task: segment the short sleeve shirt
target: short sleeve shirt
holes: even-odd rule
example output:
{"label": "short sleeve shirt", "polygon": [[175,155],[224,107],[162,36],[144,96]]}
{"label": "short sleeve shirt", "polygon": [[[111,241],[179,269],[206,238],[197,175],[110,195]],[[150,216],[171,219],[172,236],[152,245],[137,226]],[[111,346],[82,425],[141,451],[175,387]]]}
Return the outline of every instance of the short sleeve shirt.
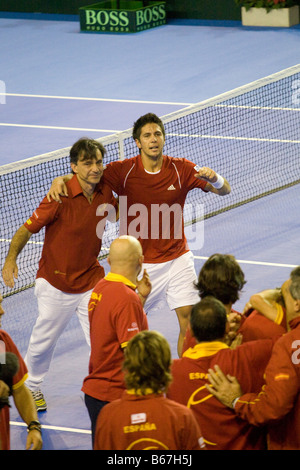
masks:
{"label": "short sleeve shirt", "polygon": [[136,286],[123,276],[109,273],[105,278],[99,281],[93,290],[89,304],[89,312],[91,339],[91,351],[88,376],[84,380],[82,390],[86,394],[100,400],[109,401],[119,398],[125,388],[122,366],[124,355],[123,351],[130,339],[140,331],[148,329],[147,318],[140,299],[135,290]]}
{"label": "short sleeve shirt", "polygon": [[110,163],[106,167],[103,177],[105,182],[119,195],[120,213],[120,233],[132,235],[139,239],[142,245],[145,263],[159,263],[169,261],[180,256],[189,250],[184,232],[183,210],[187,193],[194,188],[199,188],[204,191],[207,183],[195,177],[195,164],[186,159],[163,156],[163,164],[161,170],[155,174],[145,171],[140,155],[135,157]]}
{"label": "short sleeve shirt", "polygon": [[56,288],[66,293],[81,293],[93,288],[100,278],[104,277],[104,271],[97,259],[101,249],[103,232],[105,227],[105,221],[108,214],[104,208],[114,210],[115,202],[111,189],[101,181],[96,187],[91,205],[84,194],[75,174],[72,179],[67,183],[68,197],[61,197],[61,203],[54,201],[48,202],[46,197],[24,225],[32,233],[37,233],[45,226],[45,238],[36,278],[43,277]]}

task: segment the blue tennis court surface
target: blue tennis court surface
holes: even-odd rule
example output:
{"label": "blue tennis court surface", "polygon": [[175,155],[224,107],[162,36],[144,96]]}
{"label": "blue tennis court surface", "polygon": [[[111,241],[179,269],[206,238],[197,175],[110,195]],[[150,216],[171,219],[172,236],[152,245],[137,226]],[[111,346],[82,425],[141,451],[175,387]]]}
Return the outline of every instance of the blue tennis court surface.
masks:
{"label": "blue tennis court surface", "polygon": [[[76,21],[52,21],[6,18],[0,16],[0,40],[2,45],[0,53],[0,81],[5,84],[5,104],[0,103],[0,164],[4,165],[69,146],[85,134],[95,139],[130,128],[139,116],[150,111],[162,116],[215,96],[300,63],[299,26],[288,29],[244,28],[239,24],[174,21],[165,26],[130,36],[81,34]],[[287,279],[292,268],[299,264],[300,247],[299,236],[299,213],[300,207],[299,184],[206,219],[204,223],[204,243],[200,250],[193,250],[197,273],[207,257],[216,252],[232,254],[239,260],[247,281],[241,298],[234,307],[240,311],[252,294],[266,288],[279,286]],[[231,137],[235,140],[237,154],[233,157],[242,161],[236,189],[241,192],[253,179],[268,183],[268,175],[247,163],[250,153],[267,157],[277,181],[281,179],[280,160],[298,149],[300,141],[300,115],[295,88],[290,88],[282,99],[282,110],[273,110],[272,94],[256,125],[250,128],[242,123],[250,111],[237,98],[231,102],[232,108],[215,108],[216,117],[200,132],[206,136],[199,145],[199,138],[195,135],[195,143],[209,162],[218,165],[218,154],[223,173],[232,156]],[[38,415],[43,426],[44,450],[87,450],[91,448],[90,425],[81,390],[82,381],[87,373],[89,352],[75,316],[58,343],[49,373],[43,387],[49,410]],[[33,288],[4,300],[5,315],[3,319],[3,328],[13,315],[20,315],[25,303],[31,307],[26,331],[15,321],[13,338],[21,352],[25,352],[31,325],[37,313]],[[178,329],[176,315],[166,307],[149,315],[149,325],[167,336],[175,358]],[[26,430],[13,405],[11,412],[11,449],[24,449]],[[236,122],[235,130],[231,126],[225,140],[218,140],[219,123]],[[205,141],[215,141],[216,154],[209,154]],[[286,116],[284,128],[278,124],[276,112]],[[20,197],[22,182],[16,182],[16,198]],[[248,103],[252,108],[258,104],[253,96]],[[31,183],[38,194],[39,182],[35,180]],[[187,228],[187,232],[199,229],[195,225]],[[1,212],[6,210],[6,203],[1,205]]]}

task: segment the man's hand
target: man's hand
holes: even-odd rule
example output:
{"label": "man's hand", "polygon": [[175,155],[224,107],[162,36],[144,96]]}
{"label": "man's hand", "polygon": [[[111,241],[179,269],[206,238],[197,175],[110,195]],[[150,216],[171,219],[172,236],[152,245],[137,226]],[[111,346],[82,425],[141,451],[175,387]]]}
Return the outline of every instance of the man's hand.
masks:
{"label": "man's hand", "polygon": [[208,167],[204,167],[198,168],[197,166],[198,173],[195,174],[195,175],[198,179],[202,179],[210,183],[215,183],[217,180],[217,176],[216,172]]}
{"label": "man's hand", "polygon": [[139,280],[136,281],[137,286],[138,294],[140,296],[143,306],[147,298],[150,293],[152,288],[152,284],[151,283],[150,278],[146,270],[144,270],[143,277]]}
{"label": "man's hand", "polygon": [[16,263],[16,261],[7,259],[4,265],[2,270],[2,274],[3,280],[6,286],[13,288],[15,283],[14,279],[18,279],[18,267]]}
{"label": "man's hand", "polygon": [[26,450],[41,450],[43,445],[42,437],[41,433],[37,430],[34,429],[28,432],[28,434],[26,444]]}
{"label": "man's hand", "polygon": [[9,397],[10,391],[9,386],[2,380],[0,380],[0,398],[5,399],[7,399]]}
{"label": "man's hand", "polygon": [[238,331],[241,323],[241,317],[240,313],[232,312],[227,315],[228,325],[228,330],[226,336],[226,344],[231,347],[232,342],[235,341],[236,346],[242,343],[242,338],[237,339],[238,335]]}
{"label": "man's hand", "polygon": [[6,257],[4,265],[2,269],[2,275],[4,282],[8,287],[13,288],[15,283],[13,279],[17,279],[18,275],[18,268],[16,262],[19,254],[27,243],[30,238],[32,234],[23,224],[16,232],[13,237]]}
{"label": "man's hand", "polygon": [[64,177],[56,177],[52,182],[52,184],[48,193],[47,194],[47,199],[50,203],[52,199],[57,202],[61,203],[61,200],[60,196],[63,196],[67,197],[68,195],[67,188]]}
{"label": "man's hand", "polygon": [[236,347],[241,345],[243,340],[243,335],[239,333],[233,337],[227,336],[226,341],[225,341],[228,346],[232,349],[235,349]]}
{"label": "man's hand", "polygon": [[207,182],[205,189],[207,191],[212,192],[221,196],[228,195],[231,191],[231,187],[227,180],[210,168],[208,167],[199,167],[197,164],[194,168],[197,172],[195,175],[196,178],[201,179]]}
{"label": "man's hand", "polygon": [[216,397],[221,403],[228,407],[233,408],[232,404],[235,399],[240,397],[243,393],[239,383],[235,377],[229,375],[228,373],[226,377],[218,365],[215,365],[215,372],[212,368],[208,370],[208,379],[211,385],[206,384],[206,387],[210,393]]}

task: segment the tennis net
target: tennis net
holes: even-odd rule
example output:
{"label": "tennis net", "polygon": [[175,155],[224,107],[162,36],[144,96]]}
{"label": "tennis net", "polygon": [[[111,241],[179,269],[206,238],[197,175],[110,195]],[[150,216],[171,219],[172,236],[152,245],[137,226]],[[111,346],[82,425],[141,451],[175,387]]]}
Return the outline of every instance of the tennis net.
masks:
{"label": "tennis net", "polygon": [[[188,195],[186,204],[189,209],[185,213],[185,224],[197,222],[193,209],[204,197],[205,219],[300,182],[299,165],[300,119],[300,64],[244,86],[162,117],[166,132],[165,154],[176,157],[184,157],[201,166],[208,166],[227,178],[232,188],[231,194],[223,198],[212,195],[203,195],[202,191],[193,190]],[[48,191],[54,177],[70,172],[69,154],[70,146],[56,151],[0,167],[0,193],[1,215],[0,257],[2,266],[8,250],[11,239],[15,232],[33,212]],[[6,288],[1,278],[1,291],[4,297],[9,297],[33,286],[44,239],[44,231],[32,237],[18,257],[19,275],[14,289]],[[136,155],[137,149],[132,137],[132,129],[124,131],[99,139],[107,149],[106,163]],[[103,240],[102,250],[99,257],[105,257],[112,239],[118,235],[118,225],[108,224]]]}

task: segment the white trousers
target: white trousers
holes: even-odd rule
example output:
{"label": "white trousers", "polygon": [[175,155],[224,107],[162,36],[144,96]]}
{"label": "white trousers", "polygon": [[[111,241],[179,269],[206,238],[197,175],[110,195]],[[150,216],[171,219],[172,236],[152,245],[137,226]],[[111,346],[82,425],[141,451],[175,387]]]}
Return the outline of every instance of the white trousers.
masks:
{"label": "white trousers", "polygon": [[88,305],[92,290],[79,294],[73,294],[65,293],[55,288],[44,279],[37,278],[35,288],[35,294],[37,298],[39,314],[31,335],[27,352],[24,359],[28,369],[29,376],[26,384],[30,390],[35,390],[39,389],[49,369],[56,343],[75,312],[76,312],[87,342],[90,346],[90,337],[88,313]]}

